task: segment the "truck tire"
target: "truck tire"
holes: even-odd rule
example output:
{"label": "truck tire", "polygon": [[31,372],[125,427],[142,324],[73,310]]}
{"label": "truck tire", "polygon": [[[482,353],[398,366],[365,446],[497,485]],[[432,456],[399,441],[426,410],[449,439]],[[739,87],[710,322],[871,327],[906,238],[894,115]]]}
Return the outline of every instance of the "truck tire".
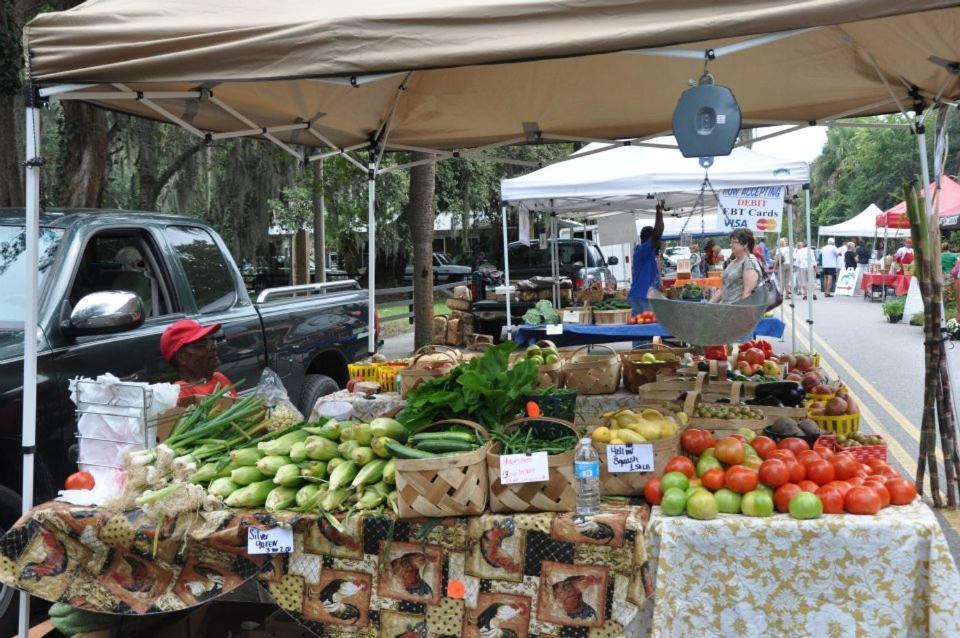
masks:
{"label": "truck tire", "polygon": [[309,418],[311,412],[317,400],[321,397],[339,391],[340,389],[335,380],[326,375],[320,374],[307,374],[304,379],[300,397],[300,402],[299,407],[305,418]]}
{"label": "truck tire", "polygon": [[480,321],[476,323],[475,329],[477,333],[492,336],[494,343],[499,343],[502,338],[503,330],[505,326],[505,322],[495,321]]}
{"label": "truck tire", "polygon": [[[13,636],[17,634],[18,626],[19,596],[16,590],[6,585],[0,584],[0,636]],[[20,516],[21,500],[20,496],[5,486],[0,486],[0,534],[4,533],[11,528]]]}

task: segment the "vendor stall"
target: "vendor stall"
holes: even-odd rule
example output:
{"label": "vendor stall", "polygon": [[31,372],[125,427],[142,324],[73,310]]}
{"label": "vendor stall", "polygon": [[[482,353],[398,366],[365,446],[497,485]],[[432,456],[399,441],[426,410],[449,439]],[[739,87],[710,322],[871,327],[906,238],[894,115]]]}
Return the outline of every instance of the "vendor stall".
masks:
{"label": "vendor stall", "polygon": [[[548,326],[523,324],[519,327],[515,338],[520,345],[528,345],[547,338],[553,341],[559,346],[567,346],[634,341],[650,340],[655,337],[670,338],[671,334],[656,323],[639,325],[613,324],[594,325],[564,324],[562,334],[548,332]],[[756,336],[781,338],[785,328],[784,322],[775,317],[764,317],[756,327],[752,335],[744,335],[742,341]]]}
{"label": "vendor stall", "polygon": [[872,300],[882,299],[885,295],[885,288],[889,287],[892,288],[895,296],[901,296],[906,295],[909,289],[911,277],[904,275],[894,275],[886,274],[864,273],[861,279],[860,287],[866,297]]}

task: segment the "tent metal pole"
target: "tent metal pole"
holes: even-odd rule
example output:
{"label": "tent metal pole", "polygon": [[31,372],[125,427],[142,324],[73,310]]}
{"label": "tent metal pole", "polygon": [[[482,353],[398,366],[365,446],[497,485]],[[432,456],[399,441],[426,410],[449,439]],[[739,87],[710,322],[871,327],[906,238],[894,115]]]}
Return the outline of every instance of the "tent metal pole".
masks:
{"label": "tent metal pole", "polygon": [[[811,254],[809,262],[811,288],[812,286],[815,291],[815,263],[816,259],[815,252],[812,248],[812,244],[810,214],[810,183],[803,185],[805,197],[805,216],[807,247]],[[815,292],[811,291],[807,298],[807,321],[809,329],[809,342],[812,352],[814,349],[814,331],[813,308],[812,299]]]}
{"label": "tent metal pole", "polygon": [[502,206],[502,229],[504,272],[506,303],[506,320],[507,338],[512,340],[512,297],[510,293],[510,276],[509,263],[508,240],[508,224],[507,220],[508,206],[504,203]]}
{"label": "tent metal pole", "polygon": [[[30,86],[26,92],[25,127],[25,192],[26,198],[25,219],[25,267],[24,342],[22,404],[22,499],[21,510],[24,515],[32,508],[34,487],[34,460],[36,433],[37,377],[38,274],[39,212],[40,178],[43,163],[38,156],[40,118],[39,97]],[[30,616],[30,596],[21,592],[19,599],[19,636],[27,636]]]}
{"label": "tent metal pole", "polygon": [[375,314],[376,310],[375,297],[375,266],[376,262],[375,245],[376,224],[375,215],[376,177],[377,170],[374,162],[370,161],[368,165],[368,269],[367,277],[368,282],[368,351],[372,356],[376,351],[377,339]]}
{"label": "tent metal pole", "polygon": [[791,314],[791,352],[796,353],[796,310],[795,291],[793,283],[793,278],[796,272],[794,257],[794,247],[795,243],[794,226],[794,209],[793,200],[788,191],[787,203],[786,201],[789,239],[788,240],[789,281],[785,281],[784,285],[789,294]]}

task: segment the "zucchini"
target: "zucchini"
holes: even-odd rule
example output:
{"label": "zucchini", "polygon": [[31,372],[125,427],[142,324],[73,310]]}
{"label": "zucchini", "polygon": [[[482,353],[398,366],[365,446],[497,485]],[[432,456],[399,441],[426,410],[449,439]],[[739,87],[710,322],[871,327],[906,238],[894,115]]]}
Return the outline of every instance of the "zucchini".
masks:
{"label": "zucchini", "polygon": [[432,453],[412,448],[404,445],[392,439],[385,439],[384,444],[393,456],[400,459],[425,459],[434,458],[436,455]]}
{"label": "zucchini", "polygon": [[477,448],[477,444],[458,440],[428,440],[424,441],[420,441],[416,443],[416,449],[423,451],[436,453],[453,452],[462,452],[471,451]]}

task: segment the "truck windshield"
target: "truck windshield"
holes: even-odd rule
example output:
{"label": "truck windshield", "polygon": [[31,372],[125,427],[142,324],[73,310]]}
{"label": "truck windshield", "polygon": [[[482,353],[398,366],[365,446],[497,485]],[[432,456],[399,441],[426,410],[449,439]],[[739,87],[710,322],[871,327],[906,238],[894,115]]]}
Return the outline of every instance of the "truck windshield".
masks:
{"label": "truck windshield", "polygon": [[[0,297],[0,331],[9,330],[22,330],[26,297],[25,288],[26,266],[26,232],[24,226],[10,226],[0,225],[0,289],[3,293]],[[56,256],[63,234],[63,230],[46,228],[40,230],[39,243],[38,288],[42,291],[47,274]]]}

